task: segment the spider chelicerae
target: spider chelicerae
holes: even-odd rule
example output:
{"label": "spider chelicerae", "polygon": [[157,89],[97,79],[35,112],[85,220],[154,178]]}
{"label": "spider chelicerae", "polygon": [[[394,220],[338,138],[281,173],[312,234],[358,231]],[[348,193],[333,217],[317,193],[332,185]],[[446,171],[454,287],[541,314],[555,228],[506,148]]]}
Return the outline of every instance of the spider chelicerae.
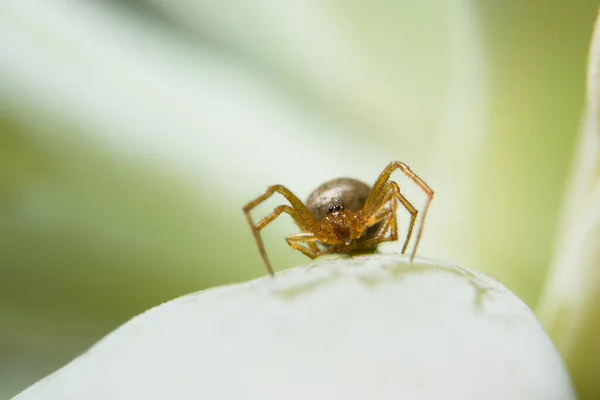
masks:
{"label": "spider chelicerae", "polygon": [[[267,256],[260,234],[261,230],[283,213],[291,216],[302,232],[286,236],[286,242],[294,249],[313,259],[325,254],[352,254],[374,251],[379,243],[398,240],[397,211],[398,202],[410,212],[410,223],[402,249],[403,255],[406,251],[413,233],[418,211],[402,194],[398,184],[390,178],[394,171],[401,170],[426,193],[427,198],[411,255],[410,260],[414,259],[421,236],[425,218],[434,193],[432,189],[404,163],[395,161],[388,164],[372,187],[360,181],[349,178],[339,178],[324,183],[310,194],[305,204],[287,188],[281,185],[270,186],[265,193],[249,203],[243,208],[268,271],[273,276],[274,272]],[[279,205],[266,217],[256,224],[252,220],[250,211],[276,193],[280,193],[291,205]]]}

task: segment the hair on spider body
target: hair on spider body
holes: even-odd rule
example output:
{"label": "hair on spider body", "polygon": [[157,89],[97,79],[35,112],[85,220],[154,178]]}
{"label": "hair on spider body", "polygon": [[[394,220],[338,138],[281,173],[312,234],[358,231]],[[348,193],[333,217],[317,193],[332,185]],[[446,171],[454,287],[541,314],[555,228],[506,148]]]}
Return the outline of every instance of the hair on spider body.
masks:
{"label": "hair on spider body", "polygon": [[[398,168],[423,190],[429,196],[422,213],[423,213],[410,260],[414,259],[421,235],[425,217],[434,193],[432,189],[405,164],[397,161],[389,163],[382,172],[372,187],[356,179],[342,178],[331,180],[321,185],[310,194],[305,205],[287,188],[281,185],[270,186],[265,193],[247,204],[243,210],[250,225],[257,244],[268,271],[272,276],[274,272],[268,259],[260,234],[261,230],[283,213],[290,215],[302,232],[286,236],[286,242],[294,249],[313,259],[325,254],[338,253],[348,254],[373,251],[380,243],[394,241],[398,239],[397,214],[398,203],[407,209],[411,216],[409,225],[402,249],[404,255],[412,235],[418,211],[401,193],[399,185],[389,177]],[[280,193],[290,205],[279,205],[266,217],[254,225],[250,211],[276,193]]]}

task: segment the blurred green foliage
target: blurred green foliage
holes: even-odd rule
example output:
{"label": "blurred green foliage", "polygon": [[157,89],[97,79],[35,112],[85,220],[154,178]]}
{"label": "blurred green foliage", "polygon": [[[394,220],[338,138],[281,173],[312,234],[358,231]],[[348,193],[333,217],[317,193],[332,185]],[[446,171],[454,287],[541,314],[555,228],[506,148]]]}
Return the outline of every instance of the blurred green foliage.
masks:
{"label": "blurred green foliage", "polygon": [[477,248],[492,256],[506,273],[505,282],[533,308],[544,280],[543,276],[552,257],[557,224],[568,172],[570,171],[575,139],[584,106],[587,53],[598,4],[592,1],[567,3],[558,2],[520,3],[482,2],[479,6],[482,14],[490,71],[491,97],[490,114],[485,127],[490,134],[481,176],[479,203],[479,234],[475,236]]}
{"label": "blurred green foliage", "polygon": [[[241,189],[243,181],[260,175],[264,183],[281,183],[263,171],[287,169],[285,165],[262,166],[266,152],[294,153],[298,148],[295,142],[269,149],[256,133],[255,164],[239,169],[240,182],[232,180],[220,166],[199,171],[203,185],[148,156],[143,158],[89,133],[96,130],[74,117],[78,110],[61,113],[35,101],[42,84],[10,78],[17,75],[2,63],[2,57],[12,57],[9,51],[0,54],[0,132],[0,397],[9,396],[61,366],[124,321],[167,299],[220,284],[246,280],[265,273],[240,207],[266,188],[261,186],[252,191]],[[583,103],[587,51],[598,4],[594,0],[571,2],[471,2],[471,17],[479,22],[487,89],[487,106],[482,135],[481,162],[471,167],[476,170],[474,208],[460,211],[470,219],[462,226],[450,227],[466,245],[449,253],[430,245],[430,256],[453,258],[498,278],[534,307],[553,253],[556,226]],[[279,37],[271,32],[286,31],[286,23],[295,19],[276,6],[270,14],[246,1],[241,9],[203,2],[199,14],[186,13],[183,4],[140,1],[96,3],[123,19],[142,20],[197,50],[222,57],[269,85],[296,108],[318,119],[322,125],[335,124],[343,128],[331,131],[331,140],[382,153],[375,172],[393,158],[425,164],[436,139],[440,110],[449,101],[444,96],[452,78],[447,60],[456,50],[448,39],[448,6],[438,2],[392,2],[334,3],[324,8],[322,23],[336,17],[347,34],[340,42],[352,44],[365,65],[347,65],[347,78],[336,80],[336,65],[328,66],[297,45],[304,42],[309,50],[322,44],[300,37]],[[308,261],[286,249],[282,237],[293,226],[288,220],[264,233],[273,265],[290,266]],[[33,32],[45,23],[22,11],[22,25]],[[300,156],[308,166],[326,152],[344,151],[342,146]],[[306,169],[315,186],[331,176]],[[188,128],[183,121],[173,119],[171,135]],[[198,132],[208,152],[213,144],[211,136]],[[438,190],[436,201],[452,195]],[[122,60],[106,60],[107,70]],[[333,27],[322,32],[340,35]],[[428,170],[435,184],[436,170]],[[255,131],[232,133],[241,137]],[[22,49],[15,43],[13,55]],[[173,111],[180,104],[173,98]],[[228,159],[233,152],[218,155]],[[182,6],[182,14],[172,12]]]}

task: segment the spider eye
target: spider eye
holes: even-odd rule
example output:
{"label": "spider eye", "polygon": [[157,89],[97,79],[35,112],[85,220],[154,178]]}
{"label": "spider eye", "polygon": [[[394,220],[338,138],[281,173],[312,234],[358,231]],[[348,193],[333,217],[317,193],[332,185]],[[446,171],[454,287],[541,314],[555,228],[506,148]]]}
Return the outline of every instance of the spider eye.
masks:
{"label": "spider eye", "polygon": [[337,204],[336,205],[332,205],[328,206],[327,213],[337,212],[344,209],[345,208],[341,205]]}

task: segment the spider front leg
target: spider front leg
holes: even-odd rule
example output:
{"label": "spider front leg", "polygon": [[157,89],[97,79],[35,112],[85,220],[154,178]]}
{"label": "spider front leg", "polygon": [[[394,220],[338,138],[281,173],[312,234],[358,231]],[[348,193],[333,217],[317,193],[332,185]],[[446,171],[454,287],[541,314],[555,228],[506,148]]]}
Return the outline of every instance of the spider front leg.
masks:
{"label": "spider front leg", "polygon": [[[396,199],[393,191],[389,191],[382,203],[381,208],[373,215],[369,219],[367,223],[368,228],[383,220],[386,221],[375,236],[378,237],[384,233],[388,227],[391,227],[390,235],[391,241],[397,240],[397,206]],[[385,208],[386,204],[390,204],[390,208]]]}
{"label": "spider front leg", "polygon": [[[412,234],[418,212],[406,198],[401,193],[398,185],[395,181],[390,181],[385,183],[385,197],[382,201],[381,208],[371,217],[367,223],[368,226],[372,226],[383,219],[386,220],[386,228],[390,227],[390,236],[384,239],[379,239],[386,231],[384,230],[377,233],[373,239],[377,243],[387,241],[396,241],[398,236],[397,217],[397,200],[408,210],[411,215],[411,219],[405,240],[402,249],[402,255],[406,252],[407,247]],[[386,204],[390,204],[390,209],[385,208]]]}
{"label": "spider front leg", "polygon": [[[301,201],[288,189],[281,185],[275,185],[268,188],[265,193],[246,205],[243,210],[250,225],[264,262],[270,275],[273,276],[274,272],[268,258],[260,235],[260,231],[275,219],[283,213],[290,215],[301,229],[305,231],[314,230],[318,224]],[[274,193],[278,193],[285,197],[290,202],[291,206],[283,205],[276,207],[272,213],[255,225],[250,214],[251,210],[272,196]]]}
{"label": "spider front leg", "polygon": [[[408,211],[411,215],[410,223],[402,249],[401,253],[405,254],[407,248],[411,237],[418,213],[418,210],[401,194],[399,186],[395,181],[389,181],[387,184],[391,189],[392,192],[395,197]],[[413,259],[416,251],[416,247],[411,255],[411,262]]]}
{"label": "spider front leg", "polygon": [[345,247],[345,251],[351,251],[358,249],[372,246],[381,243],[391,241],[395,241],[397,237],[396,208],[395,198],[390,199],[391,208],[383,208],[375,215],[369,219],[368,226],[372,226],[382,221],[383,223],[375,235],[375,236],[367,240]]}
{"label": "spider front leg", "polygon": [[[391,175],[395,170],[400,169],[406,175],[424,191],[428,198],[422,212],[422,218],[416,235],[415,244],[413,248],[410,260],[413,261],[419,244],[427,212],[434,195],[434,191],[417,175],[411,170],[409,166],[401,162],[391,162],[380,175],[373,187],[365,203],[364,210],[366,214],[374,214],[379,207],[388,193],[386,189]],[[401,194],[399,190],[394,189],[397,195],[398,200],[408,209],[412,216],[411,221],[411,226],[413,226],[417,215],[410,211],[414,208],[411,203],[405,198]],[[408,234],[407,237],[406,246],[410,237]],[[412,227],[409,230],[412,236]],[[407,249],[404,246],[403,253]]]}
{"label": "spider front leg", "polygon": [[[286,237],[286,241],[292,249],[297,250],[301,252],[305,255],[312,259],[314,259],[329,252],[326,250],[319,250],[315,242],[318,240],[312,233],[302,232],[303,233],[293,234]],[[309,246],[307,247],[299,244],[301,243],[305,243]]]}

